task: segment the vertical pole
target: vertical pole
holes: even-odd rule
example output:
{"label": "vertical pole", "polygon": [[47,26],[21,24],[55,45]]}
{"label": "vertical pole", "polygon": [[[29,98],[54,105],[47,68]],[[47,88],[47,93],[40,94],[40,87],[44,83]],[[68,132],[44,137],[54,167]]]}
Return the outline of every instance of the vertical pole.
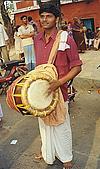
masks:
{"label": "vertical pole", "polygon": [[38,5],[41,6],[41,0],[37,0]]}
{"label": "vertical pole", "polygon": [[59,9],[60,9],[60,0],[56,0],[56,4]]}

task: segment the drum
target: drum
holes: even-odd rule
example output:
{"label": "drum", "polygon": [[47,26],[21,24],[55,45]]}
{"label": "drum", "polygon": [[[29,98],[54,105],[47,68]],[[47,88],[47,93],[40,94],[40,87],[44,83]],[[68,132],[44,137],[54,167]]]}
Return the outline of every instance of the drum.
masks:
{"label": "drum", "polygon": [[26,82],[27,77],[23,76],[21,77],[19,77],[10,85],[8,91],[7,89],[7,94],[6,101],[10,108],[17,110],[17,111],[23,113],[21,114],[26,114],[27,112],[25,110],[25,106],[24,108],[21,100],[21,89],[24,84],[25,80]]}
{"label": "drum", "polygon": [[34,116],[43,117],[49,115],[55,108],[57,104],[59,95],[59,93],[57,89],[54,93],[53,91],[48,97],[47,89],[48,90],[50,83],[53,79],[57,78],[56,74],[54,73],[53,72],[52,68],[49,68],[47,72],[47,67],[42,68],[44,69],[37,69],[30,72],[25,76],[23,76],[17,79],[12,84],[9,89],[7,93],[7,102],[11,108],[13,108],[18,111],[25,115],[29,114]]}

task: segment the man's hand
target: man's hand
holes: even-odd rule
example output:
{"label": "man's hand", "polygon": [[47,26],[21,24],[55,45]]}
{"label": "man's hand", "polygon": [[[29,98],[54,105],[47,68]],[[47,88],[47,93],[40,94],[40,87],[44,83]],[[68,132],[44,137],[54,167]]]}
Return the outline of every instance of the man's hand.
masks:
{"label": "man's hand", "polygon": [[50,82],[50,87],[48,89],[48,95],[49,95],[61,86],[61,84],[59,80],[54,80]]}

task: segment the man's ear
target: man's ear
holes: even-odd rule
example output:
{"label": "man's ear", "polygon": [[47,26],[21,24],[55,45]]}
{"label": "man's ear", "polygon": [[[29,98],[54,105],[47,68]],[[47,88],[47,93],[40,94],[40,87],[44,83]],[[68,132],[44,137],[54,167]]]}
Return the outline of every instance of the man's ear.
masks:
{"label": "man's ear", "polygon": [[58,16],[56,19],[56,23],[58,23],[60,19]]}

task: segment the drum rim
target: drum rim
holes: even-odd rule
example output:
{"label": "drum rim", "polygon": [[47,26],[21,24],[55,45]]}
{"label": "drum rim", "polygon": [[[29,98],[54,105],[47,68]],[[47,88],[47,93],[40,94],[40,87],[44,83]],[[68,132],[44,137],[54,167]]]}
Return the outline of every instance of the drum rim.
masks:
{"label": "drum rim", "polygon": [[[15,97],[15,90],[18,83],[20,83],[20,81],[21,81],[23,77],[19,77],[14,81],[15,85],[13,87],[13,82],[11,85],[9,89],[8,90],[8,95],[10,90],[11,90],[13,95],[12,95],[10,99],[11,99],[11,103],[13,100],[13,105],[12,107],[9,103],[9,100],[6,99],[8,104],[11,108],[13,108],[19,112],[21,112],[18,106],[16,105],[14,97]],[[15,81],[16,81],[16,82],[15,83]],[[13,96],[13,97],[12,98],[12,96]]]}
{"label": "drum rim", "polygon": [[[52,101],[48,107],[43,109],[38,109],[31,107],[31,104],[30,106],[27,98],[27,92],[28,88],[32,82],[37,80],[39,79],[46,80],[50,82],[53,78],[49,75],[46,74],[42,72],[34,72],[34,75],[33,73],[30,79],[29,77],[25,82],[23,88],[22,86],[21,94],[21,98],[22,102],[26,109],[26,110],[30,111],[31,114],[35,116],[41,117],[49,115],[55,108],[57,104],[58,100],[58,96],[59,94],[58,89],[54,92],[53,96],[53,100]],[[30,77],[30,75],[28,76]]]}

